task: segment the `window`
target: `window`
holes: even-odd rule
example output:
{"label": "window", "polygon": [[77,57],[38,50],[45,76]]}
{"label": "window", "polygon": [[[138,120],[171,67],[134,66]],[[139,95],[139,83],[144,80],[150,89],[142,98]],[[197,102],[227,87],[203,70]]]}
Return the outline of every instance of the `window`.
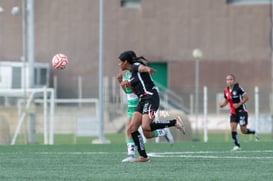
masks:
{"label": "window", "polygon": [[[7,62],[1,61],[0,64],[0,88],[13,88],[15,89],[22,88],[29,85],[28,74],[29,76],[28,66],[26,66],[21,62]],[[33,83],[34,88],[40,88],[46,86],[48,86],[49,82],[49,64],[47,63],[35,63],[34,66],[34,76]]]}
{"label": "window", "polygon": [[141,0],[121,0],[121,7],[128,8],[140,8],[141,6]]}
{"label": "window", "polygon": [[247,5],[262,4],[270,4],[272,0],[227,0],[228,5],[229,4],[236,5]]}
{"label": "window", "polygon": [[21,73],[22,75],[21,67],[12,67],[12,88],[21,88],[22,84],[21,83]]}
{"label": "window", "polygon": [[48,68],[40,67],[35,67],[34,72],[34,85],[35,87],[39,87],[48,86],[48,82],[49,72]]}

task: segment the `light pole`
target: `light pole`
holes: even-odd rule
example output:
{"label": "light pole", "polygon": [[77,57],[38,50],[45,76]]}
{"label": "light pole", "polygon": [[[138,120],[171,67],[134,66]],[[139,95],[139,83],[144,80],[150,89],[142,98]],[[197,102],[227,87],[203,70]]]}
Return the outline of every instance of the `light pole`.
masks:
{"label": "light pole", "polygon": [[[22,7],[15,6],[11,9],[11,13],[14,17],[15,16],[21,15],[22,19],[22,54],[21,58],[23,66],[22,69],[23,69],[24,79],[23,85],[24,91],[25,100],[26,98],[26,88],[30,88],[28,89],[34,88],[34,69],[35,49],[34,20],[34,0],[21,0]],[[30,125],[29,142],[30,144],[36,143],[35,132],[35,116],[34,112],[29,112],[29,121]],[[28,79],[26,79],[26,60],[28,60]],[[28,85],[27,83],[28,80]]]}
{"label": "light pole", "polygon": [[[26,58],[27,60],[26,54],[27,46],[26,41],[27,37],[26,30],[26,0],[22,0],[22,4],[21,8],[17,6],[12,7],[11,12],[11,13],[13,16],[17,16],[21,15],[22,29],[22,54],[20,60],[21,58],[22,63],[23,79],[23,83],[22,83],[24,90],[24,92],[26,92],[25,90],[27,86],[26,81]],[[26,93],[24,93],[25,97],[26,100]]]}
{"label": "light pole", "polygon": [[22,55],[21,59],[24,63],[26,59],[27,61],[28,59],[28,88],[34,88],[34,69],[35,49],[35,43],[34,18],[34,0],[21,0],[22,6],[22,8],[15,6],[11,9],[11,14],[15,16],[21,15],[22,17]]}
{"label": "light pole", "polygon": [[98,117],[100,122],[100,130],[99,141],[103,144],[105,140],[104,135],[104,99],[104,60],[103,56],[104,40],[104,17],[104,0],[100,0],[99,3],[99,113]]}
{"label": "light pole", "polygon": [[199,62],[203,55],[202,51],[199,49],[194,49],[192,53],[193,56],[195,60],[195,136],[194,141],[199,141],[198,126],[199,120],[198,122],[199,106]]}
{"label": "light pole", "polygon": [[[0,28],[0,47],[1,45],[2,41],[2,37],[1,26]],[[4,12],[4,9],[1,5],[0,8],[0,14]],[[0,19],[1,21],[1,16]],[[2,25],[2,22],[1,23]]]}
{"label": "light pole", "polygon": [[272,130],[271,134],[273,139],[273,0],[270,1],[271,5],[270,13],[271,23],[271,87],[272,85],[271,89],[270,98],[271,101],[270,102],[270,108],[271,120],[272,126]]}
{"label": "light pole", "polygon": [[104,106],[105,108],[104,102],[105,98],[104,91],[104,56],[103,58],[104,50],[103,52],[104,48],[104,0],[99,0],[99,108],[98,119],[100,123],[99,134],[99,139],[95,140],[92,141],[93,144],[107,144],[111,142],[104,137]]}

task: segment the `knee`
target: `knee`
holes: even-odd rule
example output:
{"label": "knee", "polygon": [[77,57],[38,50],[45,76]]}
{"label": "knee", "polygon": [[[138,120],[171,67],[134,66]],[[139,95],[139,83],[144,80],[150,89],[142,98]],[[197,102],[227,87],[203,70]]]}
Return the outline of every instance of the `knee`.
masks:
{"label": "knee", "polygon": [[241,128],[241,132],[244,134],[247,134],[247,129],[243,128]]}
{"label": "knee", "polygon": [[130,134],[136,131],[137,131],[138,128],[134,125],[133,124],[129,124],[127,128],[127,134]]}
{"label": "knee", "polygon": [[142,128],[144,132],[147,132],[151,130],[149,125],[142,125]]}
{"label": "knee", "polygon": [[233,124],[233,122],[230,126],[231,128],[232,133],[233,132],[237,131],[237,124]]}

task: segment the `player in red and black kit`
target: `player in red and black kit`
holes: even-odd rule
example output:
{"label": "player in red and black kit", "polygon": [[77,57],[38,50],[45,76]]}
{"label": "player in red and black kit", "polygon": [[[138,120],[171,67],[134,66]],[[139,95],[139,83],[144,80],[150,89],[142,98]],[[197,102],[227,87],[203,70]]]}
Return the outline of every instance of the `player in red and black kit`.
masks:
{"label": "player in red and black kit", "polygon": [[[226,79],[227,87],[224,91],[224,96],[225,100],[218,105],[222,108],[228,104],[229,104],[230,108],[231,115],[230,116],[230,124],[232,137],[234,141],[235,147],[231,150],[235,151],[239,151],[240,150],[240,146],[239,139],[237,133],[237,127],[238,123],[240,125],[240,129],[243,134],[255,134],[255,130],[252,130],[247,128],[248,120],[248,113],[245,102],[246,103],[248,99],[248,95],[247,94],[242,87],[241,88],[237,82],[236,84],[235,77],[232,73],[226,76]],[[258,139],[257,137],[256,135],[256,139]]]}

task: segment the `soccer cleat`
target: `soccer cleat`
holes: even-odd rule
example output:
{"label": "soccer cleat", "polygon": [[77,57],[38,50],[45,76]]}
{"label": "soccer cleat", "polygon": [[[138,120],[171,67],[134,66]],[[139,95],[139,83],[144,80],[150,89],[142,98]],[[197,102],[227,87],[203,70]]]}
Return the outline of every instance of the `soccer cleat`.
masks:
{"label": "soccer cleat", "polygon": [[183,134],[187,133],[185,131],[185,127],[183,122],[181,118],[180,117],[179,115],[176,119],[176,124],[175,125],[178,130],[180,130]]}
{"label": "soccer cleat", "polygon": [[139,156],[138,158],[133,161],[134,162],[150,162],[150,158],[148,157]]}
{"label": "soccer cleat", "polygon": [[234,146],[232,150],[230,151],[240,151],[242,149],[238,146]]}
{"label": "soccer cleat", "polygon": [[256,134],[255,135],[255,141],[260,141],[260,137]]}
{"label": "soccer cleat", "polygon": [[164,128],[164,130],[166,134],[165,136],[164,136],[166,140],[167,140],[169,144],[174,144],[174,139],[169,128]]}
{"label": "soccer cleat", "polygon": [[123,163],[129,162],[133,162],[137,159],[135,157],[131,155],[132,156],[129,156],[121,161]]}

